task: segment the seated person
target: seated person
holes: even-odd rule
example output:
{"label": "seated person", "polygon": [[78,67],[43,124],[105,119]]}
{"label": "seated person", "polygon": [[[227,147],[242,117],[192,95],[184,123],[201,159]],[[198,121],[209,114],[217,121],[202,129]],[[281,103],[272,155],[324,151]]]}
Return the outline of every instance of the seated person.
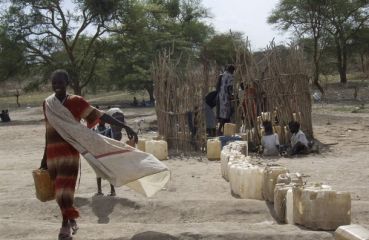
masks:
{"label": "seated person", "polygon": [[307,154],[308,152],[308,144],[309,144],[305,134],[300,129],[300,123],[296,121],[292,121],[289,123],[289,127],[291,134],[292,132],[291,141],[291,149],[290,153],[291,155],[302,154]]}
{"label": "seated person", "polygon": [[4,122],[9,122],[11,121],[9,115],[7,108],[6,110],[2,110],[1,114],[0,115],[1,121]]}
{"label": "seated person", "polygon": [[279,138],[277,133],[273,133],[273,127],[271,122],[269,121],[265,121],[263,122],[264,130],[264,136],[262,136],[261,143],[261,144],[263,148],[263,155],[266,156],[278,156],[279,154],[279,147],[280,143],[279,142]]}
{"label": "seated person", "polygon": [[[104,130],[101,134],[105,136],[116,140],[119,141],[122,139],[122,128],[112,125]],[[110,115],[120,121],[125,123],[125,120],[123,112],[118,108],[112,108],[105,112],[109,115]],[[101,182],[101,177],[97,177],[97,186],[98,190],[97,191],[96,196],[103,195],[102,191]],[[107,196],[116,196],[116,194],[114,186],[110,184],[111,190],[110,194]]]}

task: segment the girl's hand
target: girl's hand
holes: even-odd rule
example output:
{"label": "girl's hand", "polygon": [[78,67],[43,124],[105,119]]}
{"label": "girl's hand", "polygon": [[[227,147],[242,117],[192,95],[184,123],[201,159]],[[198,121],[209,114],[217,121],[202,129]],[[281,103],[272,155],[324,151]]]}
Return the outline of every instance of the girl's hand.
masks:
{"label": "girl's hand", "polygon": [[136,144],[138,141],[138,137],[136,133],[136,132],[133,131],[130,127],[126,126],[125,125],[125,129],[128,137],[131,141],[133,139]]}

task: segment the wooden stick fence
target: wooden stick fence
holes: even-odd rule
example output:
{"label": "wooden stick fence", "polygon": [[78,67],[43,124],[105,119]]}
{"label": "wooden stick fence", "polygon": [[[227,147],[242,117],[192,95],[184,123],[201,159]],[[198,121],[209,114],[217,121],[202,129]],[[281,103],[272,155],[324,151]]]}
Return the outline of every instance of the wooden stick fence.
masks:
{"label": "wooden stick fence", "polygon": [[236,78],[237,85],[241,85],[242,82],[245,87],[245,94],[237,104],[237,109],[242,112],[236,117],[236,121],[239,125],[244,124],[246,131],[249,135],[250,140],[259,145],[262,133],[260,127],[261,121],[260,115],[264,112],[270,112],[270,119],[276,125],[275,130],[280,136],[282,143],[287,143],[290,137],[286,128],[289,122],[294,119],[299,121],[302,129],[308,137],[313,138],[313,134],[311,116],[311,98],[308,79],[301,49],[292,45],[289,49],[282,49],[275,47],[273,43],[266,50],[262,59],[257,64],[252,54],[245,55],[244,51],[239,53],[236,59],[236,67],[237,69]]}
{"label": "wooden stick fence", "polygon": [[157,114],[159,135],[163,137],[168,143],[169,148],[185,153],[196,151],[204,150],[206,143],[206,131],[204,111],[204,98],[208,91],[210,79],[216,79],[215,75],[209,71],[208,64],[199,65],[189,60],[183,65],[184,59],[176,60],[172,60],[170,52],[162,52],[158,57],[152,68],[152,75],[154,82],[154,93],[156,100],[156,110]]}
{"label": "wooden stick fence", "polygon": [[[249,141],[259,144],[262,134],[260,126],[262,120],[260,116],[264,112],[271,112],[263,116],[273,121],[276,132],[280,135],[281,143],[287,143],[290,138],[287,127],[289,122],[294,119],[299,121],[302,129],[308,137],[313,138],[311,115],[311,101],[308,78],[301,49],[294,46],[284,49],[275,47],[273,42],[256,62],[255,57],[247,48],[238,48],[235,61],[236,71],[234,85],[235,95],[239,97],[234,101],[235,112],[233,121],[237,123],[239,127],[243,126],[249,137]],[[190,60],[172,59],[170,52],[163,52],[158,57],[152,68],[152,75],[154,82],[154,92],[156,100],[156,108],[158,123],[159,135],[168,141],[169,148],[185,153],[195,151],[204,150],[206,143],[206,132],[204,108],[204,96],[216,85],[217,73],[209,65],[205,59],[202,64]],[[246,88],[239,92],[242,85]]]}

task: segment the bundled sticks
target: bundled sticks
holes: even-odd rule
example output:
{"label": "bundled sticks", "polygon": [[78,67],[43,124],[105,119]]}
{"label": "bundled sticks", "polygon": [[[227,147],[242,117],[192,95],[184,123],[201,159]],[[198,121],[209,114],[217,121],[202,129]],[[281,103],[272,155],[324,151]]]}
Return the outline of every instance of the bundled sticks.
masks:
{"label": "bundled sticks", "polygon": [[168,148],[185,153],[202,150],[206,144],[206,131],[204,111],[204,98],[209,89],[209,85],[213,86],[215,84],[209,84],[210,79],[216,79],[216,75],[209,70],[206,64],[200,65],[195,63],[190,60],[179,59],[172,59],[170,52],[162,52],[158,57],[152,68],[152,75],[154,82],[154,93],[156,101],[156,110],[157,114],[159,135],[163,137],[168,143]]}
{"label": "bundled sticks", "polygon": [[[307,73],[302,51],[298,46],[278,47],[272,42],[263,53],[253,53],[246,47],[238,48],[235,60],[236,70],[234,84],[234,94],[237,98],[233,101],[235,113],[233,117],[238,129],[248,130],[248,140],[259,145],[261,137],[259,133],[260,121],[257,116],[266,117],[272,121],[276,131],[286,133],[286,127],[291,120],[296,120],[300,122],[301,128],[309,138],[313,138],[311,115],[311,98]],[[154,81],[154,93],[156,100],[156,109],[158,121],[159,135],[168,141],[168,148],[183,152],[203,150],[206,143],[206,132],[204,108],[204,96],[216,85],[217,74],[205,58],[202,63],[181,58],[172,60],[170,52],[162,52],[152,66],[152,77]],[[269,112],[268,116],[262,116],[261,112]]]}
{"label": "bundled sticks", "polygon": [[[308,78],[302,52],[297,46],[291,46],[287,48],[276,47],[273,42],[261,56],[249,54],[247,58],[243,57],[237,57],[236,61],[237,71],[236,80],[245,87],[245,93],[242,100],[237,103],[241,105],[236,108],[242,110],[241,115],[244,117],[236,119],[237,123],[246,125],[245,129],[258,129],[258,116],[262,116],[262,112],[270,112],[272,116],[267,116],[274,122],[283,129],[287,126],[290,121],[295,120],[299,121],[302,129],[308,137],[313,138],[313,134],[311,116],[311,99]],[[253,141],[257,144],[260,143],[260,135],[255,133]],[[239,55],[244,55],[244,53],[239,53]],[[258,62],[256,63],[256,57]]]}

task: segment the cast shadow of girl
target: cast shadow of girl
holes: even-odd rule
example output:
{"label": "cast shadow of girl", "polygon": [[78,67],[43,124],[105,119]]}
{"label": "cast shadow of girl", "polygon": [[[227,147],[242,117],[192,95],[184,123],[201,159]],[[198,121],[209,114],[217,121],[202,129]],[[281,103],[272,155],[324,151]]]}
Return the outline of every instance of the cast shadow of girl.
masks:
{"label": "cast shadow of girl", "polygon": [[116,205],[120,204],[122,206],[126,208],[131,208],[136,210],[141,208],[141,206],[137,203],[128,199],[116,197],[102,196],[94,196],[90,199],[91,198],[86,198],[76,197],[75,200],[75,204],[77,207],[81,207],[86,206],[92,209],[92,211],[98,219],[97,223],[102,224],[106,224],[110,222],[110,218],[109,217],[110,215],[113,211]]}

